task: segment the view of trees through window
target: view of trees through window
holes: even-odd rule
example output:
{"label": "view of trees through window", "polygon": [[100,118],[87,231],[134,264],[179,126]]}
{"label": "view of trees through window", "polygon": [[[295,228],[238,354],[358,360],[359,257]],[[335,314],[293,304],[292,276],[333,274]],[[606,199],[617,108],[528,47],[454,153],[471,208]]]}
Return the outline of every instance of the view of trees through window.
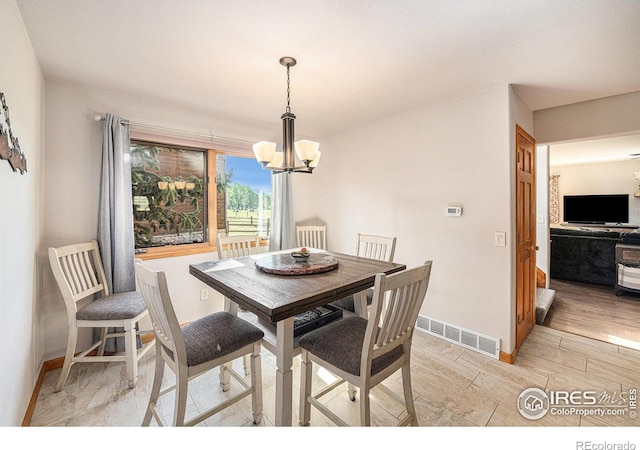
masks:
{"label": "view of trees through window", "polygon": [[271,225],[271,184],[270,171],[264,171],[255,159],[227,155],[217,155],[216,165],[217,169],[216,179],[218,188],[218,230],[222,230],[231,235],[257,233],[264,238],[268,238]]}
{"label": "view of trees through window", "polygon": [[[214,241],[217,233],[236,234],[258,233],[262,238],[268,238],[271,227],[271,184],[270,171],[263,170],[255,159],[229,155],[211,150],[187,148],[132,140],[130,149],[135,243],[135,248],[145,248],[209,242]],[[216,174],[207,174],[208,158],[215,158]],[[210,227],[208,208],[215,208],[217,223]],[[207,180],[215,183],[215,189],[208,187]]]}
{"label": "view of trees through window", "polygon": [[205,181],[206,177],[207,157],[206,151],[179,148],[141,142],[132,142],[130,151],[132,186],[135,242],[136,248],[140,248],[204,242],[208,239],[206,235],[207,225],[207,191]]}

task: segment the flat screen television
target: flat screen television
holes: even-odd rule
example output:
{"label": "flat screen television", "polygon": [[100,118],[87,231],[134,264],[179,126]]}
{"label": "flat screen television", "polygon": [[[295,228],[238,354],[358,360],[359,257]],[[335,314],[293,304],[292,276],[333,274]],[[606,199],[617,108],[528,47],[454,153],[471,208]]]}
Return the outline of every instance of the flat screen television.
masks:
{"label": "flat screen television", "polygon": [[564,195],[564,221],[569,223],[600,224],[610,223],[617,224],[625,224],[629,222],[629,194],[618,194],[614,195]]}

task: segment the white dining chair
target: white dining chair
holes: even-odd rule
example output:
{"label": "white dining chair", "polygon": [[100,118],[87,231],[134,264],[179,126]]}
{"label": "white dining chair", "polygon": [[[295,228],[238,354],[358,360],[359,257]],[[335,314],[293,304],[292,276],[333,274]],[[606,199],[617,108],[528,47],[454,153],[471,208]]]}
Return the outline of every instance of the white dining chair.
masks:
{"label": "white dining chair", "polygon": [[[258,234],[228,235],[218,234],[217,239],[217,251],[218,259],[236,258],[238,257],[249,256],[258,253],[260,249],[259,244],[259,238]],[[243,359],[244,371],[246,375],[250,375],[250,365],[249,356],[245,355]],[[229,302],[226,298],[224,302]]]}
{"label": "white dining chair", "polygon": [[382,261],[393,262],[397,238],[393,237],[379,236],[375,235],[358,233],[356,241],[356,256]]}
{"label": "white dining chair", "polygon": [[[151,270],[136,262],[135,268],[138,285],[150,314],[157,341],[154,379],[148,404],[142,425],[149,426],[153,417],[160,426],[165,426],[158,403],[161,396],[175,391],[173,418],[172,422],[173,426],[192,426],[233,405],[249,395],[252,400],[252,412],[254,425],[262,422],[263,412],[261,367],[261,343],[264,333],[258,328],[244,320],[227,312],[218,312],[208,315],[181,327],[176,317],[164,272]],[[239,392],[229,396],[215,406],[185,421],[189,381],[217,367],[234,377],[242,388]],[[228,363],[245,355],[249,355],[251,362],[251,376],[249,385]],[[175,385],[162,389],[165,366],[169,367],[175,375]]]}
{"label": "white dining chair", "polygon": [[259,236],[256,234],[228,235],[218,234],[217,239],[217,251],[218,259],[234,258],[251,255],[259,252]]}
{"label": "white dining chair", "polygon": [[[371,259],[388,262],[393,262],[395,251],[397,238],[377,235],[357,233],[355,251],[356,256]],[[366,317],[368,307],[370,306],[372,301],[373,289],[371,288],[362,293],[340,299],[333,302],[331,304],[344,310],[352,312],[356,312],[355,302],[359,302],[360,310],[360,314],[364,317]],[[364,294],[366,299],[366,304],[361,295]]]}
{"label": "white dining chair", "polygon": [[[336,424],[343,426],[349,425],[329,408],[321,398],[346,381],[359,388],[360,408],[360,426],[371,426],[370,407],[370,391],[378,385],[393,397],[404,403],[407,415],[398,425],[418,425],[411,384],[411,344],[416,321],[427,291],[433,262],[427,261],[424,265],[390,275],[378,274],[375,280],[373,300],[370,317],[366,319],[358,316],[345,317],[306,334],[299,341],[301,352],[300,409],[299,417],[301,426],[309,426],[312,406]],[[312,376],[314,363],[334,374],[339,379],[315,394],[312,390]],[[401,369],[404,399],[380,383]]]}
{"label": "white dining chair", "polygon": [[[393,262],[397,238],[370,234],[357,233],[356,239],[355,254],[360,257],[388,262]],[[358,293],[332,302],[331,305],[342,309],[354,313],[358,310],[361,317],[367,318],[369,315],[369,310],[372,303],[374,289],[370,288]],[[355,386],[348,382],[348,394],[351,399],[355,399]]]}
{"label": "white dining chair", "polygon": [[307,247],[326,250],[326,225],[300,225],[296,227],[296,238],[298,247]]}
{"label": "white dining chair", "polygon": [[[93,240],[88,242],[48,248],[50,266],[63,298],[67,315],[68,332],[67,347],[61,374],[55,388],[56,392],[62,390],[73,364],[77,363],[116,362],[124,362],[126,366],[127,381],[129,388],[134,388],[138,379],[138,362],[154,344],[148,343],[137,349],[137,336],[144,333],[136,329],[139,323],[148,313],[142,296],[136,291],[110,294],[108,287],[97,241]],[[100,338],[87,349],[76,354],[79,328],[97,328],[101,330]],[[125,349],[124,354],[104,355],[106,339],[124,337]],[[118,328],[117,332],[108,332],[108,328]],[[92,299],[87,303],[82,300]]]}

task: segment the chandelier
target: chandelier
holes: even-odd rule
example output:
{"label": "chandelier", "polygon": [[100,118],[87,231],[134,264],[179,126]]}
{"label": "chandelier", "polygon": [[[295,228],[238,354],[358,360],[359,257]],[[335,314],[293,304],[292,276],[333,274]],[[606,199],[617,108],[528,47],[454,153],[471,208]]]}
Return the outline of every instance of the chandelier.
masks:
{"label": "chandelier", "polygon": [[[281,151],[276,150],[277,144],[272,142],[261,141],[253,145],[254,154],[257,160],[263,167],[271,170],[275,173],[290,172],[312,173],[313,169],[317,166],[320,159],[319,143],[307,140],[301,140],[294,143],[294,121],[296,117],[291,111],[290,104],[290,67],[295,66],[297,62],[293,57],[282,57],[279,63],[287,68],[287,104],[285,112],[281,117],[283,124],[283,142]],[[296,155],[302,165],[296,165]]]}

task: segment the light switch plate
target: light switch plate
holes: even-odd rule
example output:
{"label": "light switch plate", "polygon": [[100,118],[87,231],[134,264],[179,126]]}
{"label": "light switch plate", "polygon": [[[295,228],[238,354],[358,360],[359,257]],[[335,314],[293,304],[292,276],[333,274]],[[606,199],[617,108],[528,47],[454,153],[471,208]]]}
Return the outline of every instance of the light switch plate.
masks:
{"label": "light switch plate", "polygon": [[506,232],[496,231],[494,235],[494,240],[495,246],[501,247],[505,247],[506,245]]}

